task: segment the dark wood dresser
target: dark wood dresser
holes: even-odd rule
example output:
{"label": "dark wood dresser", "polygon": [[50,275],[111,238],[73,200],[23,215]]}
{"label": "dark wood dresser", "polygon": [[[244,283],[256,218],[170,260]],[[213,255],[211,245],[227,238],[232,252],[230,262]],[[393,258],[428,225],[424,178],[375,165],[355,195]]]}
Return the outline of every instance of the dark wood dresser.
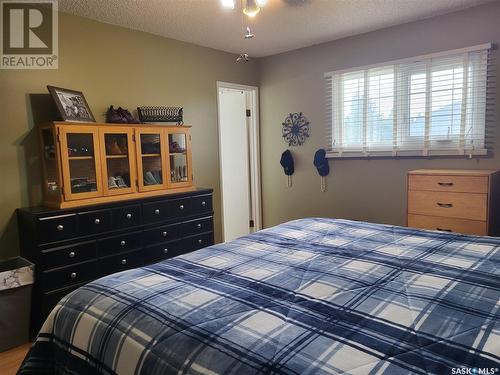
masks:
{"label": "dark wood dresser", "polygon": [[117,272],[153,263],[214,244],[213,223],[212,189],[198,189],[192,192],[173,194],[157,197],[71,209],[54,209],[43,207],[17,209],[21,250],[21,255],[35,264],[35,285],[33,293],[31,334],[35,335],[52,309],[63,296],[75,289],[97,278]]}

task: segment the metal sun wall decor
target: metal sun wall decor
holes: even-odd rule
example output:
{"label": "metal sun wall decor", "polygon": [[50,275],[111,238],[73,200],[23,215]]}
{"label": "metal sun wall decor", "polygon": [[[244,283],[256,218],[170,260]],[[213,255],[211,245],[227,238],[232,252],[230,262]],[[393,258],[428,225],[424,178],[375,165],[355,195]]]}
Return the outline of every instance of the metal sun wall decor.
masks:
{"label": "metal sun wall decor", "polygon": [[290,113],[282,124],[282,134],[285,141],[290,146],[298,146],[302,145],[309,136],[310,126],[309,122],[302,112],[297,113]]}

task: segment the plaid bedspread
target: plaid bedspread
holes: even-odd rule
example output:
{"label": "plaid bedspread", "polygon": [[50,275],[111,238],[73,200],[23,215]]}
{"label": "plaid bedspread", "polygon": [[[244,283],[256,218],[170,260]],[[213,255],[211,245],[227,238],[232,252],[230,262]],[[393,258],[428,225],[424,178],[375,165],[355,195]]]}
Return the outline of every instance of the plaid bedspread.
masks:
{"label": "plaid bedspread", "polygon": [[112,275],[83,286],[63,299],[49,316],[19,373],[78,374],[98,373],[109,374],[410,374],[497,374],[500,358],[500,239],[449,234],[349,221],[317,218],[293,221],[223,244],[214,246],[152,265]]}

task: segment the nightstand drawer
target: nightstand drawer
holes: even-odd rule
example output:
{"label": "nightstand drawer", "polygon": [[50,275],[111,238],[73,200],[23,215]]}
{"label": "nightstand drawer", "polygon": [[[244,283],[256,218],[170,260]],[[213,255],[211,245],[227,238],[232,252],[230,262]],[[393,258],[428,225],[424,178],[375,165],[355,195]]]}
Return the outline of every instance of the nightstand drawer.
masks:
{"label": "nightstand drawer", "polygon": [[77,235],[77,219],[76,214],[70,214],[68,215],[64,215],[48,217],[38,218],[37,221],[37,229],[41,242],[52,242],[61,240],[73,237]]}
{"label": "nightstand drawer", "polygon": [[488,199],[486,194],[457,193],[418,191],[408,191],[408,214],[415,214],[435,216],[451,217],[474,220],[486,221],[487,217],[487,203]]}
{"label": "nightstand drawer", "polygon": [[481,221],[462,219],[442,217],[420,215],[408,214],[408,226],[411,227],[424,229],[467,234],[476,235],[486,235],[488,234],[486,221]]}
{"label": "nightstand drawer", "polygon": [[77,243],[73,245],[42,250],[42,254],[41,261],[43,269],[48,269],[61,267],[72,264],[78,263],[95,258],[97,255],[97,247],[95,241],[88,241],[90,242]]}
{"label": "nightstand drawer", "polygon": [[54,270],[43,272],[44,284],[44,290],[49,291],[84,282],[91,281],[97,277],[97,261],[92,261],[90,262],[86,262]]}
{"label": "nightstand drawer", "polygon": [[488,191],[489,178],[485,176],[468,176],[446,175],[411,175],[410,173],[408,182],[409,186],[409,190],[441,191],[446,192],[458,192],[481,193],[486,194]]}

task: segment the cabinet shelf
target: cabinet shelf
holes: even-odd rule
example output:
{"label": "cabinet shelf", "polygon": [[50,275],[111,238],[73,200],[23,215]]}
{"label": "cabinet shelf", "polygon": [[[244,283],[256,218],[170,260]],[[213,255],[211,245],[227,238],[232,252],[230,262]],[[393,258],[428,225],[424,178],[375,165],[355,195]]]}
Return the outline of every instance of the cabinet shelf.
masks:
{"label": "cabinet shelf", "polygon": [[168,154],[171,156],[185,156],[186,154],[186,152],[180,152],[172,153],[172,152]]}
{"label": "cabinet shelf", "polygon": [[109,159],[123,159],[128,158],[128,155],[126,154],[120,154],[116,155],[106,155],[106,158]]}
{"label": "cabinet shelf", "polygon": [[160,157],[161,155],[160,153],[157,153],[153,154],[142,154],[142,157]]}
{"label": "cabinet shelf", "polygon": [[69,156],[68,159],[71,160],[92,160],[95,158],[92,156]]}

